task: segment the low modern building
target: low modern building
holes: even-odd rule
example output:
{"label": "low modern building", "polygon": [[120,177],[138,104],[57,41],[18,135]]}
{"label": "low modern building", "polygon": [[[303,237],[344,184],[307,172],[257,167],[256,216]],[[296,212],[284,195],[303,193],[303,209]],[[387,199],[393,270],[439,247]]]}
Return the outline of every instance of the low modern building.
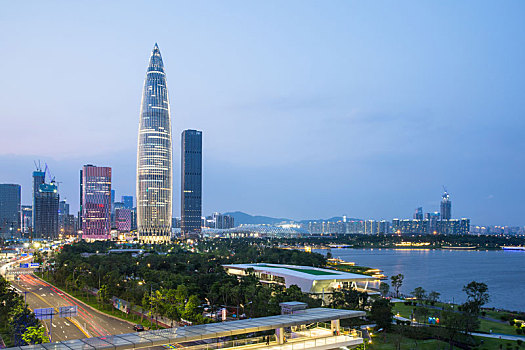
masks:
{"label": "low modern building", "polygon": [[150,349],[232,349],[241,350],[245,349],[256,350],[270,349],[275,350],[309,349],[324,350],[359,347],[363,345],[363,339],[360,331],[340,326],[340,320],[365,316],[365,312],[360,311],[320,308],[302,310],[297,313],[225,322],[164,329],[81,339],[66,340],[66,341],[9,348],[6,350],[76,350],[80,349],[103,350]]}
{"label": "low modern building", "polygon": [[223,265],[229,275],[243,276],[247,275],[252,271],[262,283],[268,283],[279,284],[288,287],[292,285],[297,285],[303,292],[320,296],[324,294],[331,294],[334,290],[345,289],[355,289],[373,294],[377,293],[380,281],[378,278],[366,275],[357,274],[334,270],[305,266],[275,264],[259,263],[253,264],[243,264]]}

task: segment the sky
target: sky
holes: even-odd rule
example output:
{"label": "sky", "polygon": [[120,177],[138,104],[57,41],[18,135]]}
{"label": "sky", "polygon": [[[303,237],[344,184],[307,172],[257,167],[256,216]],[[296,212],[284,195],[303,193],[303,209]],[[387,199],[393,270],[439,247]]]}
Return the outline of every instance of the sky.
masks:
{"label": "sky", "polygon": [[0,131],[0,183],[21,183],[24,204],[31,203],[31,175],[36,160],[46,163],[73,211],[79,210],[79,170],[84,163],[112,167],[116,196],[135,194],[137,132],[142,89],[149,56],[156,41],[164,58],[170,97],[174,151],[174,216],[180,216],[180,133],[187,128],[203,130],[203,214],[240,210],[252,214],[303,219],[346,215],[350,217],[384,219],[412,217],[415,208],[422,206],[425,212],[438,210],[444,185],[451,194],[453,217],[469,217],[475,225],[525,225],[525,137],[525,24],[525,1],[290,1],[2,1],[0,15]]}

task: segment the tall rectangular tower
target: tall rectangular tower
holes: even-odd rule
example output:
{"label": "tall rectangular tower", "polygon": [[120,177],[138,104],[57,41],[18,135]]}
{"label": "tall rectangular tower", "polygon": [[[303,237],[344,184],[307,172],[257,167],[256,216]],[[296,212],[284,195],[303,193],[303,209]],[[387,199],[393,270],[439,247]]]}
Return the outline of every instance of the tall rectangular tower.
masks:
{"label": "tall rectangular tower", "polygon": [[202,132],[195,130],[186,130],[182,132],[181,149],[181,209],[181,234],[185,237],[199,237],[201,232],[202,200]]}
{"label": "tall rectangular tower", "polygon": [[33,179],[33,200],[32,211],[33,209],[32,218],[32,227],[34,231],[35,226],[35,222],[36,218],[35,211],[36,198],[39,191],[40,185],[45,183],[45,172],[40,169],[37,170],[32,173]]}
{"label": "tall rectangular tower", "polygon": [[451,202],[450,197],[447,191],[446,190],[442,196],[442,199],[440,205],[441,220],[450,220],[451,218]]}
{"label": "tall rectangular tower", "polygon": [[58,214],[59,212],[59,197],[58,188],[55,182],[48,183],[41,183],[39,186],[34,198],[33,215],[33,220],[34,224],[33,229],[33,238],[37,239],[52,240],[58,238],[59,230]]}
{"label": "tall rectangular tower", "polygon": [[110,238],[111,222],[111,167],[99,167],[91,165],[85,165],[81,172],[82,176],[81,180],[82,196],[81,202],[82,204],[82,238],[90,240],[104,240]]}
{"label": "tall rectangular tower", "polygon": [[0,184],[0,236],[6,238],[17,237],[20,232],[21,225],[20,221],[21,217],[21,186],[17,184]]}

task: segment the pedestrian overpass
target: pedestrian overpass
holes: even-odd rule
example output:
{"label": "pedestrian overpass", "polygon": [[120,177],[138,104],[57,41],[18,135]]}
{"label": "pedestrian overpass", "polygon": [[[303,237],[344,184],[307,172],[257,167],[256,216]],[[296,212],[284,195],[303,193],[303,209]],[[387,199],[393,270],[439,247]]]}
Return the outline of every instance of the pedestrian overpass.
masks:
{"label": "pedestrian overpass", "polygon": [[144,349],[176,349],[199,350],[224,349],[241,350],[247,349],[256,350],[262,349],[281,350],[312,349],[326,350],[344,347],[352,348],[364,343],[359,331],[344,328],[340,326],[340,320],[357,317],[365,316],[365,312],[359,311],[322,308],[300,310],[298,313],[225,322],[124,334],[101,337],[97,337],[9,348],[8,350],[105,350]]}

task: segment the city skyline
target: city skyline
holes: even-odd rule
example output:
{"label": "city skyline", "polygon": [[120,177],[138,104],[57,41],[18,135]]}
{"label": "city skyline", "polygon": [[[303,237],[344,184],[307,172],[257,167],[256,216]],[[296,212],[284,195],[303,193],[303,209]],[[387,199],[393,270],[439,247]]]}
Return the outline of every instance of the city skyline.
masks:
{"label": "city skyline", "polygon": [[[188,5],[183,3],[167,4],[165,13],[159,14],[158,28],[140,28],[136,25],[148,10],[132,2],[116,23],[112,22],[120,6],[110,3],[105,10],[76,4],[43,6],[36,4],[26,12],[16,4],[8,4],[0,17],[3,30],[12,33],[2,44],[1,62],[8,67],[13,49],[24,70],[6,73],[6,79],[13,83],[0,94],[2,120],[11,130],[2,141],[0,182],[22,184],[22,205],[31,203],[31,175],[34,160],[41,159],[47,162],[59,182],[61,198],[67,198],[74,213],[78,210],[77,170],[86,163],[111,165],[117,195],[134,195],[137,103],[143,78],[144,54],[156,40],[166,52],[176,104],[175,135],[190,127],[207,133],[204,145],[203,212],[242,210],[249,213],[298,219],[339,215],[381,218],[407,217],[416,207],[439,208],[438,189],[445,184],[454,197],[454,212],[476,224],[524,225],[521,214],[525,209],[520,196],[525,190],[521,177],[523,141],[519,134],[525,107],[518,95],[523,86],[523,47],[515,44],[525,38],[520,19],[524,5],[514,1],[504,8],[488,3],[478,4],[474,13],[469,5],[452,3],[423,5],[413,2],[373,11],[367,4],[351,3],[318,7],[312,2],[281,4],[277,15],[271,4]],[[174,146],[174,183],[179,183],[179,149]],[[60,84],[72,87],[63,92],[69,98],[58,98],[54,93]],[[180,212],[180,194],[174,190],[173,213]],[[87,32],[83,28],[95,17],[100,25]],[[109,94],[100,87],[101,78],[106,86],[120,86]],[[49,73],[63,70],[73,74],[50,78]],[[37,33],[31,29],[36,18],[43,29]],[[96,140],[97,147],[81,148],[88,140]],[[30,96],[32,104],[12,103]],[[216,33],[210,33],[208,20],[211,16]],[[264,23],[273,23],[265,33],[260,32]],[[469,15],[468,27],[461,19]],[[490,21],[496,13],[500,19],[496,22]],[[382,23],[376,30],[371,24]]]}

